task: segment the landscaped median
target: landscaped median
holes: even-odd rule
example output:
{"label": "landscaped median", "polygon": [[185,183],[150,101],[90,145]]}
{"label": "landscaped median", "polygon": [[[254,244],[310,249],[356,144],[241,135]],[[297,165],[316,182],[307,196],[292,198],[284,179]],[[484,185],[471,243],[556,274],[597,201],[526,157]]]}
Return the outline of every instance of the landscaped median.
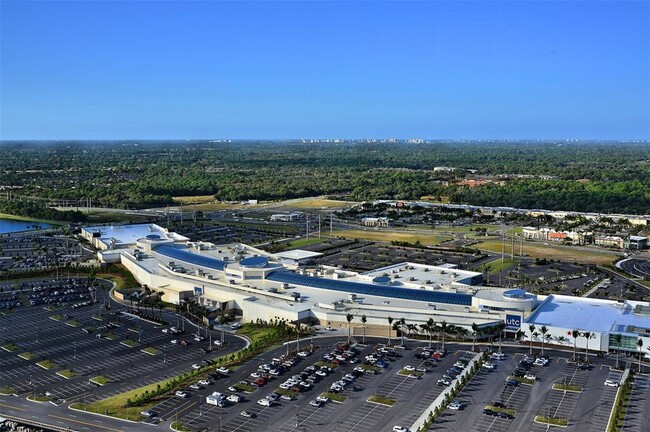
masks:
{"label": "landscaped median", "polygon": [[141,351],[147,354],[154,356],[160,354],[161,352],[160,350],[154,347],[148,347],[141,350]]}
{"label": "landscaped median", "polygon": [[64,316],[60,314],[58,314],[48,317],[52,320],[56,321],[60,321],[65,318],[64,317]]}
{"label": "landscaped median", "polygon": [[103,386],[111,382],[111,380],[104,376],[99,375],[89,379],[90,382],[98,385]]}
{"label": "landscaped median", "polygon": [[13,343],[8,343],[1,346],[2,349],[8,352],[12,352],[17,350],[18,348],[18,346]]}
{"label": "landscaped median", "polygon": [[81,322],[78,321],[73,319],[74,320],[66,321],[65,324],[72,327],[78,327],[82,325]]}
{"label": "landscaped median", "polygon": [[622,378],[623,384],[618,387],[616,396],[608,422],[607,432],[617,432],[622,431],[622,427],[625,417],[630,396],[632,389],[632,374],[630,369],[626,369],[623,374]]}
{"label": "landscaped median", "polygon": [[554,391],[555,390],[570,392],[581,393],[583,389],[582,386],[576,385],[569,385],[561,383],[554,383],[552,387]]}
{"label": "landscaped median", "polygon": [[556,418],[539,415],[537,415],[534,420],[535,423],[550,425],[564,427],[568,426],[568,420],[563,418]]}
{"label": "landscaped median", "polygon": [[387,406],[393,406],[397,401],[393,399],[387,397],[376,395],[375,395],[368,397],[367,402],[379,404]]}
{"label": "landscaped median", "polygon": [[11,395],[15,394],[15,389],[7,386],[8,387],[0,387],[0,395]]}
{"label": "landscaped median", "polygon": [[333,401],[334,402],[340,403],[345,402],[348,398],[347,396],[337,393],[325,392],[320,394],[321,397],[326,397]]}
{"label": "landscaped median", "polygon": [[30,352],[24,352],[20,354],[17,355],[20,357],[26,360],[32,360],[36,358],[37,356],[34,354]]}
{"label": "landscaped median", "polygon": [[139,343],[133,340],[129,339],[125,339],[125,340],[120,342],[120,344],[124,345],[131,348],[136,347],[140,344]]}
{"label": "landscaped median", "polygon": [[484,408],[486,409],[497,413],[500,412],[504,412],[512,416],[516,416],[516,412],[515,410],[506,408],[498,407],[492,405],[488,405]]}
{"label": "landscaped median", "polygon": [[40,367],[47,370],[52,369],[56,367],[56,364],[53,362],[49,360],[43,360],[36,363],[39,367]]}
{"label": "landscaped median", "polygon": [[432,425],[444,411],[446,407],[458,394],[462,389],[466,383],[470,381],[473,376],[480,367],[487,356],[487,352],[482,352],[474,357],[467,365],[461,373],[452,381],[451,385],[444,389],[431,404],[415,422],[410,429],[413,431],[428,431]]}
{"label": "landscaped median", "polygon": [[401,376],[405,376],[407,377],[410,375],[415,375],[421,378],[422,377],[423,377],[425,373],[421,371],[409,371],[405,369],[401,369],[397,374]]}
{"label": "landscaped median", "polygon": [[361,364],[356,367],[359,367],[365,370],[366,371],[371,370],[375,372],[376,373],[380,373],[382,370],[383,369],[378,366],[363,364]]}
{"label": "landscaped median", "polygon": [[[188,371],[170,379],[157,382],[86,405],[78,403],[71,406],[72,408],[125,419],[139,421],[143,418],[139,413],[153,407],[163,399],[169,397],[173,392],[189,385],[204,377],[209,373],[214,371],[215,367],[225,366],[231,368],[254,357],[286,340],[288,335],[292,334],[292,329],[280,323],[271,324],[245,324],[243,328],[247,332],[255,333],[255,338],[249,346],[240,351],[214,359],[213,363],[196,370]],[[238,383],[233,385],[238,390],[246,392],[253,392],[257,388]]]}
{"label": "landscaped median", "polygon": [[332,369],[334,369],[338,368],[338,366],[337,364],[324,361],[319,361],[314,364],[319,367],[324,367],[322,366],[328,367]]}
{"label": "landscaped median", "polygon": [[193,430],[189,428],[182,423],[178,421],[174,421],[170,426],[171,429],[178,432],[190,432]]}
{"label": "landscaped median", "polygon": [[75,377],[76,375],[76,373],[71,370],[65,369],[57,372],[56,373],[56,374],[66,379],[70,379]]}
{"label": "landscaped median", "polygon": [[531,386],[535,384],[536,381],[535,380],[522,377],[519,377],[513,376],[512,375],[508,377],[507,380],[514,380],[521,384],[531,385]]}

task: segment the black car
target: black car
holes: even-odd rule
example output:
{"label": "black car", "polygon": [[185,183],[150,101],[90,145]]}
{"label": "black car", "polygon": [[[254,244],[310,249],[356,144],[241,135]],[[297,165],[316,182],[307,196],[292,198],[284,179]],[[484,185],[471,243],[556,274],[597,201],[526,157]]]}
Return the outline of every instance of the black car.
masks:
{"label": "black car", "polygon": [[483,414],[489,415],[492,416],[496,416],[498,413],[490,409],[486,408],[483,410]]}
{"label": "black car", "polygon": [[514,416],[506,412],[502,411],[500,412],[498,412],[497,416],[501,418],[510,419],[514,419]]}
{"label": "black car", "polygon": [[498,401],[491,404],[495,407],[502,408],[506,408],[506,404]]}
{"label": "black car", "polygon": [[519,377],[524,377],[526,373],[526,370],[516,369],[513,373],[514,376]]}

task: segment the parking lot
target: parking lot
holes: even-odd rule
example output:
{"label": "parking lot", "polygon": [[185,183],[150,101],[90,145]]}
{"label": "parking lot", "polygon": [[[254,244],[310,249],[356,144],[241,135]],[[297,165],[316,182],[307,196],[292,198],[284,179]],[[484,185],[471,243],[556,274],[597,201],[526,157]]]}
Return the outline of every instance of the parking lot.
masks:
{"label": "parking lot", "polygon": [[[49,310],[40,305],[22,307],[0,316],[0,324],[3,329],[0,354],[0,387],[13,390],[17,394],[46,394],[57,400],[89,402],[160,380],[188,370],[194,362],[219,355],[219,351],[207,355],[198,350],[204,343],[193,342],[193,335],[183,335],[188,342],[186,346],[170,343],[177,336],[163,333],[160,326],[139,319],[115,308],[105,309],[107,291],[98,290],[98,303],[91,305],[74,308],[70,305]],[[227,352],[241,348],[245,343],[239,338],[227,336]],[[107,385],[101,386],[91,383],[90,378],[101,374],[110,381]],[[67,378],[57,373],[65,370],[72,371],[74,376]],[[153,355],[141,350],[151,348]]]}
{"label": "parking lot", "polygon": [[[293,366],[276,378],[250,393],[237,392],[244,397],[244,401],[222,407],[205,404],[205,397],[213,392],[232,394],[227,388],[243,380],[251,380],[250,374],[256,371],[260,365],[283,353],[283,347],[271,352],[260,359],[245,365],[226,378],[221,378],[202,391],[190,391],[190,398],[171,398],[152,409],[164,419],[177,419],[194,430],[252,431],[267,430],[283,432],[312,430],[338,432],[367,431],[380,430],[388,425],[413,423],[445,387],[435,383],[461,355],[464,351],[450,352],[438,362],[428,362],[415,358],[415,354],[421,352],[421,348],[394,351],[395,357],[386,358],[386,368],[376,375],[357,373],[358,377],[339,393],[348,399],[341,403],[330,401],[319,406],[310,405],[321,393],[329,391],[332,384],[353,371],[360,363],[341,365],[326,376],[314,382],[313,388],[297,393],[295,399],[288,401],[279,399],[270,406],[261,406],[256,402],[278,388],[281,383],[320,361],[335,348],[335,338],[318,340],[321,346],[309,356],[300,360]],[[380,341],[370,341],[355,355],[361,362],[368,355],[383,347]],[[428,369],[421,379],[397,374],[405,366]],[[372,395],[379,395],[395,400],[396,404],[392,407],[365,401]],[[244,410],[251,414],[250,419],[239,414]]]}

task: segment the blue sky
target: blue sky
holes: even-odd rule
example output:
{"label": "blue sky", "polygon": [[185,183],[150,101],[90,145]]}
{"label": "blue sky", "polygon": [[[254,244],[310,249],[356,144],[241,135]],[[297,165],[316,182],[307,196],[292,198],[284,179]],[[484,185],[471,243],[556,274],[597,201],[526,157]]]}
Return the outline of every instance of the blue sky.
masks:
{"label": "blue sky", "polygon": [[112,1],[0,1],[1,139],[120,139],[368,137],[429,138],[650,139],[650,1],[512,1],[324,2]]}

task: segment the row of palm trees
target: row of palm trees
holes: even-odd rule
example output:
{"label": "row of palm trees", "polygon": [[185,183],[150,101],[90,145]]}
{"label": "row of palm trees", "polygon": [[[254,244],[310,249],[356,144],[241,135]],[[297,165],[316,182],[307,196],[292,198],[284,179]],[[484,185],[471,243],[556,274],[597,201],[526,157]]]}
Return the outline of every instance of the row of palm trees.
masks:
{"label": "row of palm trees", "polygon": [[[445,341],[448,336],[457,337],[467,335],[467,330],[461,327],[449,324],[444,320],[438,324],[430,317],[426,323],[417,324],[412,323],[408,323],[404,317],[396,320],[390,316],[387,319],[389,325],[388,340],[388,345],[392,345],[392,331],[399,332],[401,339],[401,344],[404,345],[405,337],[410,337],[414,334],[421,334],[428,335],[429,339],[429,349],[433,344],[433,336],[438,335],[441,342],[441,348],[445,350]],[[349,313],[345,316],[348,324],[348,343],[352,341],[351,328],[351,324],[355,317],[353,314]],[[367,316],[365,314],[360,317],[363,330],[363,342],[365,345]],[[504,323],[502,329],[500,325],[496,326],[501,332],[505,327]]]}
{"label": "row of palm trees", "polygon": [[[544,343],[549,341],[553,338],[548,331],[547,326],[541,326],[538,333],[537,328],[534,324],[529,324],[529,330],[530,334],[526,335],[519,330],[517,337],[519,339],[523,336],[528,336],[530,341],[530,353],[532,356],[532,346],[533,340],[541,337],[542,346],[541,349],[541,355],[544,356]],[[578,361],[577,348],[577,342],[579,337],[586,338],[584,362],[589,363],[589,341],[596,338],[596,333],[588,331],[581,331],[577,329],[570,330],[570,335],[573,339],[573,352],[572,361]],[[614,339],[616,343],[616,368],[618,369],[620,365],[619,359],[622,334],[615,334]],[[641,371],[641,360],[643,356],[642,350],[644,343],[642,338],[638,338],[636,344],[639,354],[638,358],[639,362],[638,364],[639,372]],[[570,340],[563,336],[559,336],[554,339],[562,345]],[[650,352],[650,347],[647,348]]]}

